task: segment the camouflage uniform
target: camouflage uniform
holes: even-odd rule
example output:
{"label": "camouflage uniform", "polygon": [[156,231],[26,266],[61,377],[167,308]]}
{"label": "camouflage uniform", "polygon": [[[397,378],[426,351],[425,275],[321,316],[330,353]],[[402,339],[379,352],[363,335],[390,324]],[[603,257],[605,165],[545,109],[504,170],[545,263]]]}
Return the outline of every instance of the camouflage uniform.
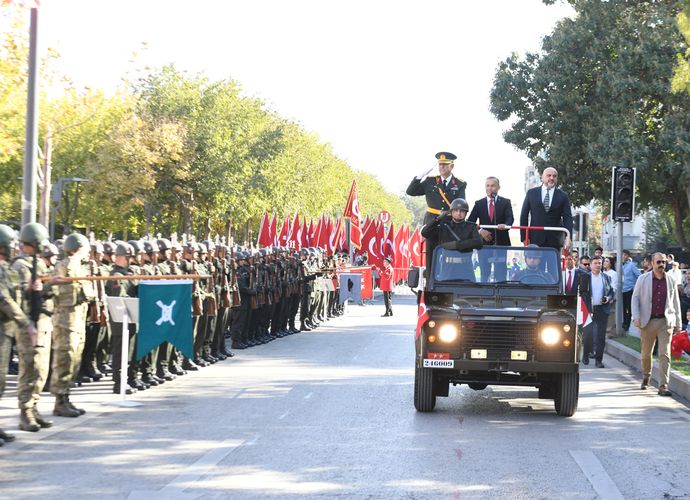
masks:
{"label": "camouflage uniform", "polygon": [[[37,342],[34,348],[30,336],[25,334],[17,335],[16,342],[19,359],[19,372],[17,393],[18,397],[18,404],[20,409],[31,409],[36,406],[40,397],[40,393],[46,381],[50,367],[51,339],[53,327],[50,315],[53,304],[52,287],[45,287],[43,293],[43,309],[40,315],[36,326],[37,332]],[[30,310],[31,282],[33,263],[33,257],[29,255],[20,255],[12,263],[11,268],[17,274],[20,292],[22,296],[20,303],[24,312],[28,314]],[[38,279],[49,274],[49,270],[42,258],[38,257],[36,261],[36,275]]]}
{"label": "camouflage uniform", "polygon": [[[58,292],[53,319],[53,354],[51,386],[51,393],[57,396],[69,395],[70,386],[80,364],[85,340],[85,329],[87,318],[88,301],[95,299],[96,295],[92,281],[71,281],[64,284],[58,285]],[[89,273],[79,256],[73,255],[65,258],[56,265],[55,274],[61,277],[87,277]]]}
{"label": "camouflage uniform", "polygon": [[30,324],[30,320],[15,299],[16,295],[16,291],[19,285],[19,280],[15,272],[11,270],[9,264],[5,261],[0,261],[0,379],[0,398],[4,391],[11,348],[12,340],[20,330],[23,335],[29,336],[24,333],[26,329]]}

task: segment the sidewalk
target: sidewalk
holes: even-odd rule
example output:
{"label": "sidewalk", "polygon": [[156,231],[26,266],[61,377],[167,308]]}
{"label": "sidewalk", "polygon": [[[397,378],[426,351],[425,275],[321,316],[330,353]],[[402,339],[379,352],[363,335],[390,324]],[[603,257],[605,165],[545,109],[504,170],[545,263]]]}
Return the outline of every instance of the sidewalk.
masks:
{"label": "sidewalk", "polygon": [[[606,345],[605,352],[609,355],[617,359],[640,374],[639,378],[641,383],[641,355],[636,351],[618,342],[614,339],[606,339]],[[674,397],[681,398],[686,402],[690,402],[690,377],[684,375],[672,369],[670,370],[669,390],[673,393]],[[657,360],[653,360],[652,375],[652,379],[658,386],[658,381],[657,377],[658,371],[658,364]],[[639,333],[632,333],[632,327],[630,333],[635,336],[639,337]]]}

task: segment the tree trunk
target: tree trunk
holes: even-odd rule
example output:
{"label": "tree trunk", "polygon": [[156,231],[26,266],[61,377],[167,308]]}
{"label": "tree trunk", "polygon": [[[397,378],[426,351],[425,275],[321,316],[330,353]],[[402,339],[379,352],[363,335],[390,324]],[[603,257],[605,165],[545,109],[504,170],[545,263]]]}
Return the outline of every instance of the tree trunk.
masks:
{"label": "tree trunk", "polygon": [[672,205],[674,216],[674,224],[675,232],[681,247],[685,251],[688,247],[683,227],[683,222],[684,216],[683,205],[687,202],[679,197],[673,195],[672,200]]}

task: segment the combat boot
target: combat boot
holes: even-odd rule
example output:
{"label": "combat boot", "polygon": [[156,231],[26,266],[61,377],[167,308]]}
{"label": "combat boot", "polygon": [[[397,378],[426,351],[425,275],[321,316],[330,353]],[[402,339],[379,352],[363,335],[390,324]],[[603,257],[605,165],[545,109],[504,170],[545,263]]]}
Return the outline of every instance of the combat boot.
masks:
{"label": "combat boot", "polygon": [[67,395],[57,395],[53,411],[53,415],[57,416],[68,417],[72,418],[80,416],[80,413],[70,405]]}
{"label": "combat boot", "polygon": [[36,407],[34,407],[33,410],[33,414],[36,421],[42,429],[43,428],[47,428],[52,427],[53,423],[51,420],[47,420],[41,415]]}
{"label": "combat boot", "polygon": [[79,413],[79,415],[83,415],[87,412],[83,409],[75,407],[73,403],[69,400],[69,395],[65,395],[65,398],[67,403],[71,408]]}
{"label": "combat boot", "polygon": [[32,432],[36,432],[40,430],[40,426],[37,422],[34,416],[32,409],[20,409],[20,418],[19,429],[25,431]]}

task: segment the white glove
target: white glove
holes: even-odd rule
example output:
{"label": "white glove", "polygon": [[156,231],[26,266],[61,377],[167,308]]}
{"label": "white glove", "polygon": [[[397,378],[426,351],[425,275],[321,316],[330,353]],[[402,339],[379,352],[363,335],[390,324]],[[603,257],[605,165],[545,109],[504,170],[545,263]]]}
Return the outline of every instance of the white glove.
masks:
{"label": "white glove", "polygon": [[427,170],[426,170],[422,173],[416,177],[416,179],[421,180],[423,179],[432,171],[434,167],[432,167]]}

